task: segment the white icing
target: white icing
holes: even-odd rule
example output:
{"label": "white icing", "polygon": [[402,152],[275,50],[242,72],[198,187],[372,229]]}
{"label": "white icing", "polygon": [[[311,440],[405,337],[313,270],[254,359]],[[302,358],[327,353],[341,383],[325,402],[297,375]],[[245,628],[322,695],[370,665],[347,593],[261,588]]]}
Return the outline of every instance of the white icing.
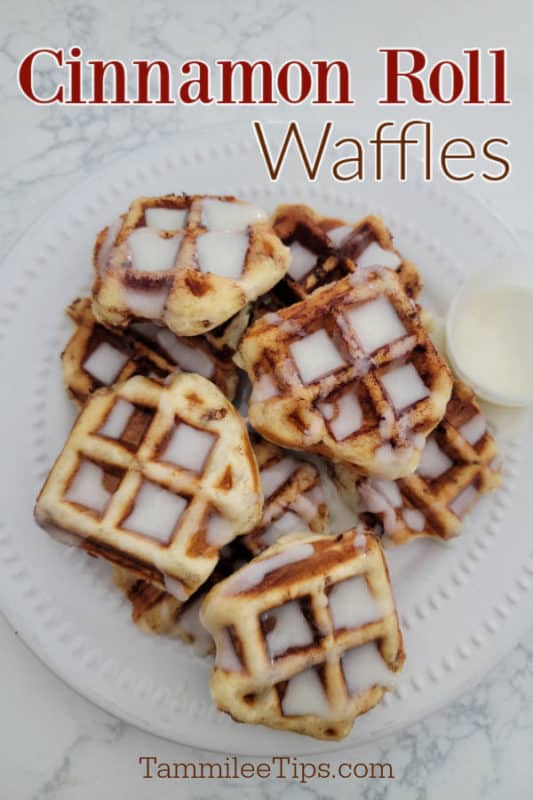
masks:
{"label": "white icing", "polygon": [[161,315],[165,306],[168,297],[169,289],[165,287],[161,289],[151,290],[127,287],[123,287],[123,301],[126,307],[136,314],[150,319],[157,318]]}
{"label": "white icing", "polygon": [[374,479],[370,481],[373,488],[386,498],[389,503],[395,508],[400,508],[403,504],[402,496],[396,482],[392,480],[382,479]]}
{"label": "white icing", "polygon": [[424,448],[422,451],[419,464],[416,472],[422,477],[433,481],[442,475],[453,466],[453,462],[445,452],[439,446],[434,436],[428,439]]}
{"label": "white icing", "polygon": [[269,312],[263,316],[263,321],[269,325],[279,325],[284,321],[278,312]]}
{"label": "white icing", "polygon": [[407,331],[401,321],[392,304],[387,297],[381,296],[376,299],[360,305],[346,312],[346,316],[356,335],[359,342],[366,353],[370,354],[382,347],[406,335]]}
{"label": "white icing", "polygon": [[445,326],[449,332],[446,347],[454,363],[470,384],[479,388],[480,393],[493,402],[529,406],[533,401],[533,360],[524,345],[533,339],[533,289],[529,264],[526,260],[521,265],[510,259],[506,263],[486,270],[486,275],[471,277],[461,291],[450,320]]}
{"label": "white icing", "polygon": [[191,639],[193,643],[195,651],[200,655],[207,655],[213,648],[213,640],[210,634],[201,623],[199,613],[203,600],[203,596],[200,596],[185,607],[179,618],[179,626]]}
{"label": "white icing", "polygon": [[320,404],[319,408],[328,421],[330,429],[334,437],[337,441],[341,441],[360,429],[363,419],[363,414],[361,406],[357,397],[354,392],[348,392],[337,398],[336,403],[338,413],[336,417],[332,419],[334,406],[328,403]]}
{"label": "white icing", "polygon": [[315,518],[317,513],[317,503],[322,502],[323,501],[322,492],[317,493],[312,490],[295,498],[290,506],[308,523],[312,522]]}
{"label": "white icing", "polygon": [[342,657],[342,666],[349,694],[353,695],[366,690],[375,685],[386,686],[390,684],[392,675],[381,655],[375,642],[372,641],[346,651]]}
{"label": "white icing", "polygon": [[234,538],[235,528],[225,517],[217,513],[209,515],[206,531],[206,539],[208,544],[218,547],[224,546]]}
{"label": "white icing", "polygon": [[358,269],[349,275],[348,282],[354,287],[358,287],[365,284],[369,283],[369,277],[368,272],[364,269]]}
{"label": "white icing", "polygon": [[132,266],[136,270],[147,272],[157,272],[172,269],[175,265],[178,250],[182,239],[182,235],[178,235],[168,238],[164,238],[151,228],[144,227],[135,229],[127,238],[131,253]]}
{"label": "white icing", "polygon": [[298,462],[293,457],[286,457],[266,468],[260,470],[260,478],[265,498],[268,499],[283,485],[298,468]]}
{"label": "white icing", "polygon": [[238,279],[242,275],[249,243],[248,235],[243,233],[221,232],[215,231],[199,235],[196,240],[196,253],[198,265],[201,271],[215,274],[230,279]]}
{"label": "white icing", "polygon": [[299,280],[311,271],[317,262],[317,254],[304,247],[299,242],[295,241],[290,246],[291,259],[288,274],[295,280]]}
{"label": "white icing", "polygon": [[254,385],[252,391],[251,402],[263,402],[271,398],[279,395],[279,391],[271,376],[267,373],[264,373]]}
{"label": "white icing", "polygon": [[416,450],[422,451],[425,448],[426,438],[423,433],[417,433],[411,432],[409,435],[411,441]]}
{"label": "white icing", "polygon": [[450,510],[460,518],[464,516],[477,501],[479,494],[478,490],[471,484],[461,491],[453,501],[449,505]]}
{"label": "white icing", "polygon": [[120,397],[115,403],[106,418],[101,428],[99,429],[98,434],[104,436],[114,439],[119,439],[135,409],[134,405]]}
{"label": "white icing", "polygon": [[188,597],[188,593],[185,588],[184,584],[179,580],[173,577],[164,574],[163,578],[166,591],[174,597],[181,602],[185,602]]}
{"label": "white icing", "polygon": [[145,209],[145,217],[146,225],[154,229],[162,231],[172,231],[184,228],[188,212],[187,209],[161,208],[154,207]]}
{"label": "white icing", "polygon": [[80,461],[78,469],[65,495],[65,499],[70,502],[76,503],[101,514],[105,509],[111,497],[111,493],[103,486],[104,473],[101,467],[88,460]]}
{"label": "white icing", "polygon": [[356,576],[335,584],[330,591],[328,600],[330,613],[333,625],[336,630],[344,628],[356,628],[382,619],[383,613],[370,589],[364,576]]}
{"label": "white icing", "polygon": [[295,601],[291,601],[269,611],[265,613],[263,618],[270,620],[275,619],[275,624],[272,630],[266,634],[266,643],[269,654],[272,659],[284,653],[291,647],[303,647],[313,644],[313,633],[301,610],[299,603]]}
{"label": "white icing", "polygon": [[407,407],[412,405],[429,396],[429,392],[413,364],[406,364],[390,371],[382,375],[380,379],[391,401],[398,412]]}
{"label": "white icing", "polygon": [[373,486],[373,482],[368,480],[362,482],[358,487],[360,507],[360,511],[367,511],[376,514],[382,515],[382,520],[384,531],[387,536],[393,536],[399,525],[395,508],[389,501],[386,496],[382,494]]}
{"label": "white icing", "polygon": [[397,360],[410,353],[417,344],[416,336],[412,335],[413,336],[407,336],[390,344],[388,355],[389,360]]}
{"label": "white icing", "polygon": [[124,365],[128,360],[128,355],[125,354],[106,342],[101,342],[83,363],[83,369],[104,385],[111,385],[120,373]]}
{"label": "white icing", "polygon": [[485,418],[481,414],[477,414],[460,428],[459,432],[461,435],[469,444],[474,445],[479,441],[486,431],[487,426]]}
{"label": "white icing", "polygon": [[422,512],[416,509],[407,508],[402,511],[402,516],[408,528],[416,532],[420,532],[424,530],[426,521]]}
{"label": "white icing", "polygon": [[281,320],[278,324],[280,330],[284,332],[288,336],[301,335],[302,330],[300,323],[296,320],[284,320],[280,318]]}
{"label": "white icing", "polygon": [[323,402],[318,405],[321,412],[324,417],[328,421],[332,419],[335,413],[335,404],[328,402]]}
{"label": "white icing", "polygon": [[348,238],[353,231],[353,227],[349,225],[341,225],[337,227],[328,231],[328,238],[331,244],[335,248],[339,248]]}
{"label": "white icing", "polygon": [[331,709],[321,681],[315,669],[311,668],[295,675],[289,681],[281,705],[283,714],[289,716],[297,716],[312,715],[324,718],[328,718],[331,714]]}
{"label": "white icing", "polygon": [[226,581],[225,593],[232,595],[246,591],[252,587],[260,584],[266,575],[287,565],[303,560],[312,556],[314,552],[313,546],[309,543],[302,543],[289,546],[280,552],[268,557],[254,560],[245,566]]}
{"label": "white icing", "polygon": [[225,670],[241,672],[242,665],[233,645],[230,635],[227,629],[223,628],[218,633],[216,639],[216,666]]}
{"label": "white icing", "polygon": [[181,422],[173,431],[165,448],[160,457],[164,461],[171,462],[182,468],[199,473],[203,471],[206,461],[215,441],[216,437],[210,433],[200,430]]}
{"label": "white icing", "polygon": [[187,501],[183,497],[176,495],[152,482],[144,481],[135,499],[133,510],[122,523],[123,528],[157,540],[165,544],[169,543],[173,533],[187,505]]}
{"label": "white icing", "polygon": [[305,493],[305,497],[306,497],[315,504],[318,505],[325,502],[325,497],[322,485],[322,483],[318,483]]}
{"label": "white icing", "polygon": [[157,334],[157,340],[160,345],[168,354],[173,361],[184,371],[196,373],[208,379],[212,377],[215,371],[215,366],[214,362],[202,349],[189,346],[177,337],[170,330],[162,329]]}
{"label": "white icing", "polygon": [[360,532],[356,532],[353,542],[355,549],[366,549],[366,535]]}
{"label": "white icing", "polygon": [[304,384],[310,384],[326,374],[333,372],[346,365],[346,363],[330,337],[325,330],[321,329],[297,341],[291,343],[289,347],[299,373]]}
{"label": "white icing", "polygon": [[382,267],[395,268],[401,264],[401,258],[392,250],[384,249],[376,242],[372,242],[356,260],[357,266],[363,269],[374,267]]}
{"label": "white icing", "polygon": [[212,199],[204,199],[202,202],[202,224],[206,227],[213,231],[222,231],[229,232],[244,231],[248,226],[266,219],[266,214],[263,210],[248,203],[235,202]]}
{"label": "white icing", "polygon": [[308,524],[297,514],[289,510],[277,519],[273,521],[271,525],[265,529],[261,536],[261,545],[265,547],[271,545],[281,536],[287,533],[301,532],[305,532],[309,531]]}

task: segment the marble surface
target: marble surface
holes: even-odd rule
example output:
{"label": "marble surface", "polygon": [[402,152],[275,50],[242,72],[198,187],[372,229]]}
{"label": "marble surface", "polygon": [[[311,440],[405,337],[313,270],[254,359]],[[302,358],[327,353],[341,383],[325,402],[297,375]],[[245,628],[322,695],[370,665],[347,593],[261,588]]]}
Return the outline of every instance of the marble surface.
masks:
{"label": "marble surface", "polygon": [[[15,71],[20,58],[36,45],[65,46],[78,43],[90,57],[164,57],[171,61],[192,57],[210,60],[217,57],[282,58],[344,57],[350,60],[355,75],[358,108],[329,111],[342,132],[356,133],[384,116],[375,106],[383,78],[375,47],[391,44],[421,45],[433,57],[457,56],[463,46],[509,48],[512,109],[430,109],[424,116],[435,120],[440,137],[468,133],[475,139],[502,133],[512,139],[513,174],[505,184],[470,186],[518,232],[528,250],[533,252],[533,224],[530,219],[528,135],[533,121],[528,99],[532,61],[529,52],[523,3],[472,2],[467,9],[453,0],[433,8],[417,0],[386,10],[337,0],[324,4],[280,0],[233,3],[197,2],[193,6],[160,0],[129,2],[47,0],[45,14],[42,2],[5,0],[0,38],[0,93],[4,122],[0,132],[0,242],[4,252],[57,197],[110,160],[126,153],[134,160],[137,148],[155,147],[181,128],[288,116],[285,109],[179,109],[34,107],[18,94]],[[369,800],[438,800],[454,796],[467,800],[526,797],[533,774],[530,751],[533,729],[533,630],[480,685],[451,706],[392,738],[311,762],[389,762],[395,779],[317,779],[306,782],[273,778],[248,780],[143,780],[138,756],[153,755],[167,762],[208,761],[219,757],[159,740],[119,722],[75,694],[44,667],[0,617],[2,732],[0,754],[0,797],[12,800],[83,800],[95,797],[211,797],[363,797]],[[325,117],[324,111],[300,107],[291,116],[317,122]]]}

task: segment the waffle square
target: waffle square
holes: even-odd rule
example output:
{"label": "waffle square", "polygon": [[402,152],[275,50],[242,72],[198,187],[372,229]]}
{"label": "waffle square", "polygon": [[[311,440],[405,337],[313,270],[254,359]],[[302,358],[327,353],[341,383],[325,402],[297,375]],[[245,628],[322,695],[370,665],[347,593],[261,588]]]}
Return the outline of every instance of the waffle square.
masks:
{"label": "waffle square", "polygon": [[178,337],[169,330],[149,322],[135,323],[123,330],[111,330],[98,323],[93,315],[90,298],[81,298],[73,302],[66,310],[76,327],[61,356],[64,383],[72,399],[79,405],[83,404],[91,393],[98,388],[125,380],[134,375],[138,374],[163,380],[176,369],[199,374],[213,381],[230,400],[234,399],[238,384],[238,372],[230,354],[219,353],[204,336],[194,337]]}
{"label": "waffle square", "polygon": [[261,519],[262,501],[257,465],[243,421],[233,406],[214,385],[199,375],[181,373],[171,376],[165,384],[137,375],[120,385],[95,391],[83,408],[37,499],[35,510],[36,521],[53,536],[127,568],[184,601],[209,577],[218,560],[220,548],[238,535],[250,531]]}
{"label": "waffle square", "polygon": [[204,599],[200,612],[201,621],[216,642],[216,662],[211,681],[211,692],[217,706],[231,715],[235,720],[289,730],[324,739],[339,739],[349,734],[355,718],[377,704],[404,660],[403,645],[386,565],[378,540],[362,526],[335,537],[307,533],[285,536],[231,576],[216,585]]}
{"label": "waffle square", "polygon": [[279,300],[281,306],[286,306],[303,299],[319,288],[351,274],[357,269],[387,267],[395,270],[408,296],[416,298],[421,288],[421,277],[415,265],[402,257],[394,247],[392,236],[380,217],[369,215],[352,225],[340,219],[321,215],[307,205],[290,204],[278,206],[272,217],[273,228],[284,244],[289,246],[291,253],[291,262],[286,276],[275,288],[272,294]]}
{"label": "waffle square", "polygon": [[329,516],[318,468],[308,461],[303,460],[256,436],[252,438],[252,445],[257,459],[264,498],[263,514],[259,525],[250,533],[240,539],[243,545],[254,555],[275,543],[279,537],[288,533],[310,531],[323,534],[327,529]]}
{"label": "waffle square", "polygon": [[123,327],[136,320],[154,320],[163,324],[179,336],[192,336],[205,333],[228,320],[260,295],[267,291],[283,277],[288,267],[290,253],[275,234],[262,211],[233,197],[168,195],[163,197],[141,197],[134,201],[125,215],[98,235],[94,252],[93,310],[98,320],[108,326]]}
{"label": "waffle square", "polygon": [[500,466],[495,441],[487,428],[486,421],[473,393],[465,384],[456,379],[444,418],[428,439],[417,470],[414,474],[396,481],[364,478],[352,467],[342,464],[334,465],[335,479],[346,501],[356,508],[368,525],[377,524],[389,541],[401,544],[422,536],[444,539],[455,537],[460,533],[464,517],[485,494],[497,488],[500,482]]}
{"label": "waffle square", "polygon": [[452,390],[452,378],[447,366],[434,347],[420,318],[418,306],[406,294],[396,273],[389,269],[357,271],[336,283],[319,289],[302,302],[260,318],[246,333],[236,356],[236,362],[246,370],[253,386],[249,407],[249,423],[265,438],[281,446],[320,453],[332,460],[351,463],[363,473],[393,479],[412,473],[416,468],[426,438],[443,417]]}

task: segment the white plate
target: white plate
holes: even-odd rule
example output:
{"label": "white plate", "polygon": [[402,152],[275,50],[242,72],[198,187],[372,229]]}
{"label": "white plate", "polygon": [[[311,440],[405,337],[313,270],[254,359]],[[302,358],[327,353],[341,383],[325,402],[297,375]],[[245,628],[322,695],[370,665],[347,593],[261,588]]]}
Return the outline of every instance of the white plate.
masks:
{"label": "white plate", "polygon": [[[59,200],[41,220],[31,226],[4,263],[0,317],[2,479],[0,501],[0,603],[13,626],[44,662],[74,688],[113,714],[150,731],[186,744],[244,754],[311,753],[333,746],[300,736],[237,724],[213,708],[208,691],[210,664],[182,643],[144,635],[130,623],[128,604],[112,585],[107,564],[50,540],[33,522],[32,511],[35,495],[75,416],[62,387],[58,357],[71,328],[62,310],[69,301],[89,289],[91,248],[96,232],[124,209],[135,195],[177,191],[235,194],[271,209],[280,201],[305,201],[325,212],[354,219],[368,212],[381,213],[394,232],[400,250],[419,264],[425,279],[427,304],[443,313],[463,275],[513,250],[514,242],[500,222],[456,186],[428,184],[413,179],[402,185],[390,178],[382,184],[336,184],[324,168],[316,182],[308,184],[295,158],[286,166],[278,183],[270,184],[250,130],[240,137],[213,131],[177,138],[168,149],[132,156],[115,164]],[[533,543],[529,524],[533,447],[531,432],[514,433],[501,424],[496,432],[504,455],[504,487],[481,503],[468,519],[461,539],[448,546],[422,541],[390,552],[391,571],[406,642],[407,662],[396,691],[379,707],[356,722],[351,738],[333,747],[349,746],[397,730],[444,704],[479,679],[530,626],[533,607]],[[272,125],[267,135],[275,139],[278,130]]]}

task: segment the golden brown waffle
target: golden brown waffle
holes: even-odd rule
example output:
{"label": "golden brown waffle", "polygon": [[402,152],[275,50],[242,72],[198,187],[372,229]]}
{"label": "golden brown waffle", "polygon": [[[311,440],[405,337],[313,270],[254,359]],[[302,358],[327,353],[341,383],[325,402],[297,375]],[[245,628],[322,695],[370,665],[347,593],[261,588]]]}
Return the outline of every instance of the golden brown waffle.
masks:
{"label": "golden brown waffle", "polygon": [[306,534],[288,535],[211,590],[203,602],[200,613],[202,623],[216,641],[216,663],[211,681],[211,692],[217,706],[238,721],[294,731],[323,739],[339,739],[349,734],[355,718],[377,704],[404,660],[403,645],[386,565],[379,541],[363,526],[335,537]]}
{"label": "golden brown waffle", "polygon": [[168,195],[163,197],[141,197],[132,203],[126,215],[98,235],[94,253],[93,309],[98,320],[108,326],[123,327],[138,319],[159,321],[179,336],[189,336],[202,334],[225,322],[279,281],[285,275],[289,262],[289,251],[276,236],[262,211],[233,197]]}
{"label": "golden brown waffle", "polygon": [[68,392],[78,405],[83,404],[89,395],[98,388],[122,381],[136,374],[162,379],[177,369],[199,374],[213,381],[231,401],[235,398],[238,382],[238,371],[230,357],[219,355],[204,337],[177,337],[169,330],[148,322],[134,324],[125,330],[110,330],[96,321],[92,312],[90,299],[84,298],[74,301],[67,309],[67,313],[75,323],[76,327],[62,354],[63,379]]}
{"label": "golden brown waffle", "polygon": [[282,535],[296,531],[310,531],[323,534],[328,528],[328,510],[321,483],[319,470],[315,465],[301,459],[258,437],[252,437],[252,445],[257,459],[264,496],[264,505],[262,518],[257,528],[240,540],[255,555],[270,546]]}
{"label": "golden brown waffle", "polygon": [[181,602],[172,595],[146,580],[140,578],[129,570],[115,565],[112,571],[113,579],[117,587],[121,590],[131,603],[133,622],[145,633],[177,637],[192,645],[201,656],[214,652],[214,643],[211,637],[201,623],[199,617],[199,610],[204,597],[217,582],[231,574],[250,558],[238,539],[221,549],[219,562],[205,583],[185,602]]}
{"label": "golden brown waffle", "polygon": [[368,216],[354,224],[349,224],[341,219],[323,216],[306,205],[280,205],[272,217],[273,228],[284,244],[288,245],[291,251],[291,263],[287,274],[271,293],[285,306],[303,299],[318,288],[351,274],[357,269],[387,267],[395,270],[408,296],[416,298],[421,288],[421,276],[413,263],[404,259],[393,246],[392,237],[381,218],[373,215]]}
{"label": "golden brown waffle", "polygon": [[500,484],[499,463],[495,441],[487,428],[485,419],[472,391],[457,379],[444,418],[427,441],[416,473],[397,481],[370,479],[361,476],[351,466],[340,464],[335,466],[334,473],[338,485],[346,501],[356,508],[369,525],[378,523],[387,538],[395,544],[401,544],[422,536],[446,539],[459,535],[464,517],[484,494],[496,488]]}
{"label": "golden brown waffle", "polygon": [[257,465],[244,423],[231,403],[212,383],[197,375],[182,373],[171,376],[165,385],[137,375],[120,385],[96,391],[85,404],[37,499],[35,514],[38,523],[52,535],[125,567],[176,596],[179,601],[185,601],[210,575],[218,560],[220,548],[237,535],[248,532],[258,524],[262,511],[262,496]]}
{"label": "golden brown waffle", "polygon": [[448,367],[435,349],[420,319],[418,307],[404,292],[398,276],[392,270],[358,271],[334,284],[319,289],[304,301],[261,318],[245,334],[236,357],[236,362],[246,370],[253,386],[249,407],[249,422],[266,439],[286,447],[320,453],[332,460],[351,463],[364,473],[393,479],[407,475],[415,470],[427,436],[442,419],[451,394],[452,380]]}
{"label": "golden brown waffle", "polygon": [[225,322],[209,331],[203,337],[216,352],[224,359],[232,359],[249,324],[252,316],[253,303],[249,303],[235,315]]}

